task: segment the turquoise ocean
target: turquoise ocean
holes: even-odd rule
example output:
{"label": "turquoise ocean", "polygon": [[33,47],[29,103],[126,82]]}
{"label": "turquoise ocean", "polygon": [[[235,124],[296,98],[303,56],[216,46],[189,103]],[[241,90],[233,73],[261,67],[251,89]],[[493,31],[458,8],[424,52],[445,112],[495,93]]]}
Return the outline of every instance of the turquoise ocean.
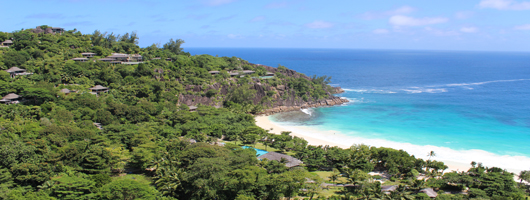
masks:
{"label": "turquoise ocean", "polygon": [[343,135],[358,138],[382,140],[414,146],[440,147],[462,153],[462,155],[445,155],[447,159],[469,163],[468,160],[457,160],[465,154],[476,153],[470,157],[476,160],[498,164],[505,161],[504,166],[522,169],[530,168],[530,78],[530,52],[481,52],[447,51],[329,49],[209,48],[185,48],[192,54],[206,54],[222,56],[237,56],[254,63],[276,67],[280,64],[304,74],[321,76],[326,75],[332,77],[332,85],[342,87],[346,92],[338,95],[352,102],[342,106],[306,109],[299,112],[279,114],[269,117],[273,122],[287,126],[311,127],[322,131],[333,130]]}

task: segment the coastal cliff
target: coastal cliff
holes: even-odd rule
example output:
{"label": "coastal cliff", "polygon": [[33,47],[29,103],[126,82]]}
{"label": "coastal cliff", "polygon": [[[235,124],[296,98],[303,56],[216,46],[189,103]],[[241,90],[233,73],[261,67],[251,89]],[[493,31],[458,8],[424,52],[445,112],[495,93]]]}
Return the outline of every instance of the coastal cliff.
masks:
{"label": "coastal cliff", "polygon": [[[345,91],[339,87],[331,87],[326,84],[327,88],[325,94],[319,98],[315,98],[311,92],[306,92],[302,95],[298,94],[292,83],[288,85],[287,79],[306,79],[309,83],[313,79],[305,75],[289,69],[280,69],[262,65],[252,65],[256,67],[262,67],[271,73],[277,74],[275,77],[276,81],[272,82],[256,77],[249,79],[249,83],[243,83],[254,93],[250,100],[255,105],[260,105],[264,108],[253,114],[262,115],[268,115],[281,112],[286,112],[298,110],[306,108],[317,107],[340,105],[348,102],[349,100],[334,96],[334,94],[342,93]],[[186,93],[178,95],[179,102],[188,106],[207,105],[221,108],[232,90],[244,86],[234,78],[227,78],[224,83],[216,83],[209,85],[187,85],[185,88]],[[214,91],[216,95],[208,95],[208,91]],[[305,87],[311,87],[308,83]]]}

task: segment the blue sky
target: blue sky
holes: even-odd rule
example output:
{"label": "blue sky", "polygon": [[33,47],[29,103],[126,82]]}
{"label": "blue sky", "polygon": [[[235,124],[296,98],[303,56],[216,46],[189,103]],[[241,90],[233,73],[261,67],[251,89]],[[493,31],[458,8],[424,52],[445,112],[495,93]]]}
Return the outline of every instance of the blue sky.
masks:
{"label": "blue sky", "polygon": [[171,1],[153,0],[18,0],[3,2],[0,14],[0,30],[7,32],[43,25],[59,26],[69,30],[76,28],[83,33],[91,33],[97,29],[103,32],[121,34],[136,30],[140,38],[140,46],[148,46],[154,43],[163,44],[171,38],[186,40],[184,47],[256,47],[289,48],[343,48],[366,49],[412,49],[445,50],[518,51],[530,51],[530,1],[514,0],[460,0],[438,1],[414,0],[376,0],[372,1],[346,0],[321,1],[313,0],[281,0],[275,1],[257,0],[203,0],[187,1],[175,0]]}

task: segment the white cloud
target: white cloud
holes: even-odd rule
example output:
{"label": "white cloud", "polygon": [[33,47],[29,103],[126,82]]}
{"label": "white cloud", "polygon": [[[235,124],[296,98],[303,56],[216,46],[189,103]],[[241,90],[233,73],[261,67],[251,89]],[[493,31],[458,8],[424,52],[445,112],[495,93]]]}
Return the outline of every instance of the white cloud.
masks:
{"label": "white cloud", "polygon": [[316,20],[318,21],[315,21],[311,23],[305,24],[306,27],[314,29],[321,29],[330,28],[334,26],[334,24],[332,23],[320,20]]}
{"label": "white cloud", "polygon": [[403,6],[396,9],[387,11],[379,12],[366,12],[362,14],[361,13],[361,18],[368,20],[376,19],[381,18],[385,18],[393,15],[408,14],[416,10],[415,8],[408,6]]}
{"label": "white cloud", "polygon": [[434,24],[443,23],[447,22],[448,20],[449,19],[440,17],[432,18],[416,18],[400,15],[394,15],[396,16],[392,16],[389,20],[389,23],[395,26],[421,26]]}
{"label": "white cloud", "polygon": [[478,32],[478,28],[477,27],[473,27],[469,26],[470,27],[463,27],[459,30],[462,32],[467,33],[473,33]]}
{"label": "white cloud", "polygon": [[526,25],[522,25],[514,27],[515,30],[530,30],[530,24],[524,24]]}
{"label": "white cloud", "polygon": [[264,20],[266,18],[263,16],[260,16],[256,17],[249,21],[252,22],[256,22]]}
{"label": "white cloud", "polygon": [[436,29],[429,27],[425,27],[425,30],[428,32],[433,34],[437,36],[454,36],[461,35],[456,31],[448,31],[444,30]]}
{"label": "white cloud", "polygon": [[460,11],[462,12],[458,12],[455,14],[455,18],[460,19],[467,19],[473,16],[474,14],[474,12],[470,11]]}
{"label": "white cloud", "polygon": [[480,9],[481,8],[492,8],[502,10],[530,10],[530,2],[519,2],[512,0],[482,0],[479,4]]}
{"label": "white cloud", "polygon": [[235,0],[206,0],[202,2],[205,2],[203,3],[209,6],[218,6],[231,3],[237,1]]}
{"label": "white cloud", "polygon": [[241,35],[233,34],[228,34],[227,37],[231,39],[235,39],[242,38],[242,36]]}
{"label": "white cloud", "polygon": [[390,32],[386,29],[376,29],[372,31],[373,33],[378,34],[386,34]]}

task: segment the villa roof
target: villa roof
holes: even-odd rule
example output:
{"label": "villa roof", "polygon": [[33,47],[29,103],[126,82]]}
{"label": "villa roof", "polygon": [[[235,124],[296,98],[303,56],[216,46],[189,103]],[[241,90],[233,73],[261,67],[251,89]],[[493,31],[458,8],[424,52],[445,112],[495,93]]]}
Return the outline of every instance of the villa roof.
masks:
{"label": "villa roof", "polygon": [[293,157],[287,155],[274,152],[269,152],[260,156],[256,158],[261,159],[275,160],[279,162],[283,159],[282,158],[286,160],[287,162],[285,163],[286,167],[290,167],[289,168],[293,167],[298,166],[303,162]]}
{"label": "villa roof", "polygon": [[80,54],[84,55],[96,55],[96,53],[88,52],[84,52]]}
{"label": "villa roof", "polygon": [[255,71],[249,70],[243,70],[243,73],[248,74],[255,73]]}
{"label": "villa roof", "polygon": [[94,90],[98,90],[109,89],[106,87],[104,87],[100,85],[97,85],[91,88],[88,89]]}
{"label": "villa roof", "polygon": [[215,73],[220,73],[220,71],[209,71],[210,74]]}
{"label": "villa roof", "polygon": [[97,60],[104,61],[113,61],[116,59],[108,58],[102,58]]}
{"label": "villa roof", "polygon": [[59,91],[66,94],[73,92],[72,91],[66,88],[62,89]]}
{"label": "villa roof", "polygon": [[385,186],[381,186],[381,192],[391,192],[396,190],[397,189],[397,185],[387,185]]}
{"label": "villa roof", "polygon": [[3,97],[2,100],[7,100],[16,99],[20,97],[20,96],[14,93],[9,93],[9,94]]}
{"label": "villa roof", "polygon": [[143,56],[138,54],[134,54],[129,56],[136,57],[141,57]]}
{"label": "villa roof", "polygon": [[267,72],[266,75],[273,75],[275,74],[271,72]]}
{"label": "villa roof", "polygon": [[428,195],[428,196],[432,198],[436,198],[437,197],[437,193],[431,188],[426,188],[419,191]]}
{"label": "villa roof", "polygon": [[90,59],[86,58],[82,57],[84,58],[73,58],[70,60],[79,61],[85,60],[83,61],[86,61]]}
{"label": "villa roof", "polygon": [[4,71],[11,73],[12,72],[21,71],[25,71],[27,70],[16,67],[12,67],[9,69]]}
{"label": "villa roof", "polygon": [[199,107],[194,106],[189,106],[189,110],[195,110]]}
{"label": "villa roof", "polygon": [[12,40],[6,40],[3,42],[1,42],[5,44],[6,43],[13,43]]}
{"label": "villa roof", "polygon": [[129,57],[129,55],[128,54],[114,53],[110,56],[106,56],[109,58],[113,58],[124,57]]}
{"label": "villa roof", "polygon": [[228,73],[232,76],[240,75],[239,74],[239,73]]}

